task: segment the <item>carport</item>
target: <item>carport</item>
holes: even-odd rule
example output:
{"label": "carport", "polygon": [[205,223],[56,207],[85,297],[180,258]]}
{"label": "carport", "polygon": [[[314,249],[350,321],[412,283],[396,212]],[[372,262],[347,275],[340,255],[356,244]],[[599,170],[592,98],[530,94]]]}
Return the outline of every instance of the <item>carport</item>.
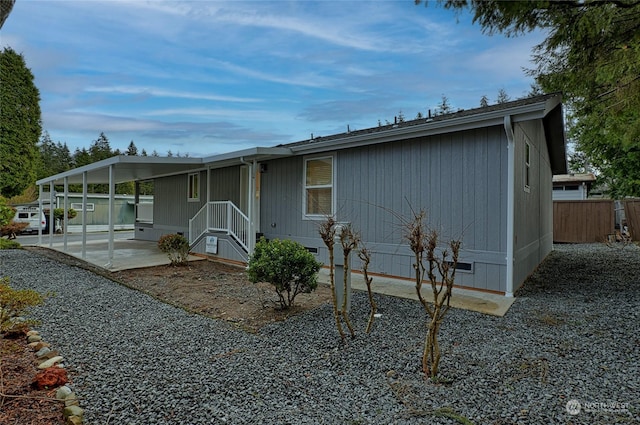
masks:
{"label": "carport", "polygon": [[[36,183],[39,189],[39,209],[43,211],[43,200],[46,193],[44,190],[47,185],[50,199],[49,222],[54,224],[55,194],[55,186],[63,186],[64,195],[62,208],[67,211],[69,207],[68,192],[70,184],[82,184],[82,237],[80,258],[87,260],[87,189],[89,184],[107,184],[109,189],[108,226],[108,259],[105,268],[112,269],[114,254],[114,230],[115,216],[114,212],[115,184],[120,183],[135,181],[135,199],[136,215],[139,202],[139,182],[158,177],[162,177],[192,171],[205,170],[202,158],[168,157],[145,157],[120,155],[38,180]],[[67,227],[65,226],[63,236],[62,251],[67,253],[69,249]],[[53,248],[53,243],[54,226],[49,226],[49,247]],[[43,246],[43,230],[39,228],[38,239],[38,244]]]}

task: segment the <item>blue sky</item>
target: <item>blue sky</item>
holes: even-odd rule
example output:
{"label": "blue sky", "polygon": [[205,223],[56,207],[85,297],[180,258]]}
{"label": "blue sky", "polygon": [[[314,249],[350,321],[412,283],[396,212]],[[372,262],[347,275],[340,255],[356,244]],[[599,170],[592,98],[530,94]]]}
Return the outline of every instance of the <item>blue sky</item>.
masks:
{"label": "blue sky", "polygon": [[415,6],[413,0],[391,1],[140,1],[18,0],[0,34],[0,45],[22,53],[40,91],[43,126],[54,141],[66,142],[72,150],[88,146],[104,131],[114,149],[124,150],[132,139],[140,151],[205,156],[259,146],[270,146],[343,132],[377,126],[401,113],[408,119],[435,108],[445,94],[454,109],[477,107],[483,94],[493,103],[502,88],[514,99],[526,95],[533,81],[522,69],[529,68],[532,48],[544,38],[539,32],[515,38],[483,35],[467,15],[458,16],[433,4]]}

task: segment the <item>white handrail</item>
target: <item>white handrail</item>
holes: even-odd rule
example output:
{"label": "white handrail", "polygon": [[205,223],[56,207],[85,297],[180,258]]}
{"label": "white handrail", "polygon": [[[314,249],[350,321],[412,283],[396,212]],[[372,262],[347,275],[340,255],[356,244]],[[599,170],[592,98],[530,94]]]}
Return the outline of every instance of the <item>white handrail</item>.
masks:
{"label": "white handrail", "polygon": [[249,219],[239,208],[230,201],[213,201],[204,205],[189,221],[189,242],[191,246],[208,231],[226,232],[229,235],[233,236],[237,243],[243,247],[248,253],[249,231]]}

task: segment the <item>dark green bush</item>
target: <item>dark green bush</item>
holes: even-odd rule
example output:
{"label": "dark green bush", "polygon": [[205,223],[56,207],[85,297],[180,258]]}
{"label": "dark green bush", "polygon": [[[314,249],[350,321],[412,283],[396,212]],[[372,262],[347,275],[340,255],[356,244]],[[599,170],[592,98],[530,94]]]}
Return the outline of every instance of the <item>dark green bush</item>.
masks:
{"label": "dark green bush", "polygon": [[276,240],[267,241],[262,237],[256,245],[254,253],[249,260],[247,273],[250,281],[254,283],[259,282],[266,282],[273,285],[278,295],[281,309],[288,309],[293,305],[295,297],[300,293],[309,293],[317,288],[317,274],[322,264],[315,260],[314,256],[299,243],[288,240]]}
{"label": "dark green bush", "polygon": [[186,265],[188,262],[189,251],[190,249],[188,240],[184,236],[176,234],[168,234],[161,237],[158,242],[158,246],[161,251],[167,254],[171,262],[171,265]]}

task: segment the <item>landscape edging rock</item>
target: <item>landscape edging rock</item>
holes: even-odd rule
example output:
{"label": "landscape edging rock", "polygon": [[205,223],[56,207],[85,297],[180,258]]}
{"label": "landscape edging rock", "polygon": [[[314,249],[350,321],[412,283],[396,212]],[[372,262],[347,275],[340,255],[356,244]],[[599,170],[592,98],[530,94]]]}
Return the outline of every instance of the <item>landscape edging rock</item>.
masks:
{"label": "landscape edging rock", "polygon": [[[64,369],[63,362],[64,358],[59,355],[57,351],[51,350],[50,344],[45,342],[38,331],[32,330],[27,333],[27,345],[32,349],[37,360],[37,367],[42,373],[51,369]],[[56,392],[56,400],[64,401],[63,414],[67,425],[83,425],[84,409],[80,408],[77,395],[65,384],[59,386]]]}

